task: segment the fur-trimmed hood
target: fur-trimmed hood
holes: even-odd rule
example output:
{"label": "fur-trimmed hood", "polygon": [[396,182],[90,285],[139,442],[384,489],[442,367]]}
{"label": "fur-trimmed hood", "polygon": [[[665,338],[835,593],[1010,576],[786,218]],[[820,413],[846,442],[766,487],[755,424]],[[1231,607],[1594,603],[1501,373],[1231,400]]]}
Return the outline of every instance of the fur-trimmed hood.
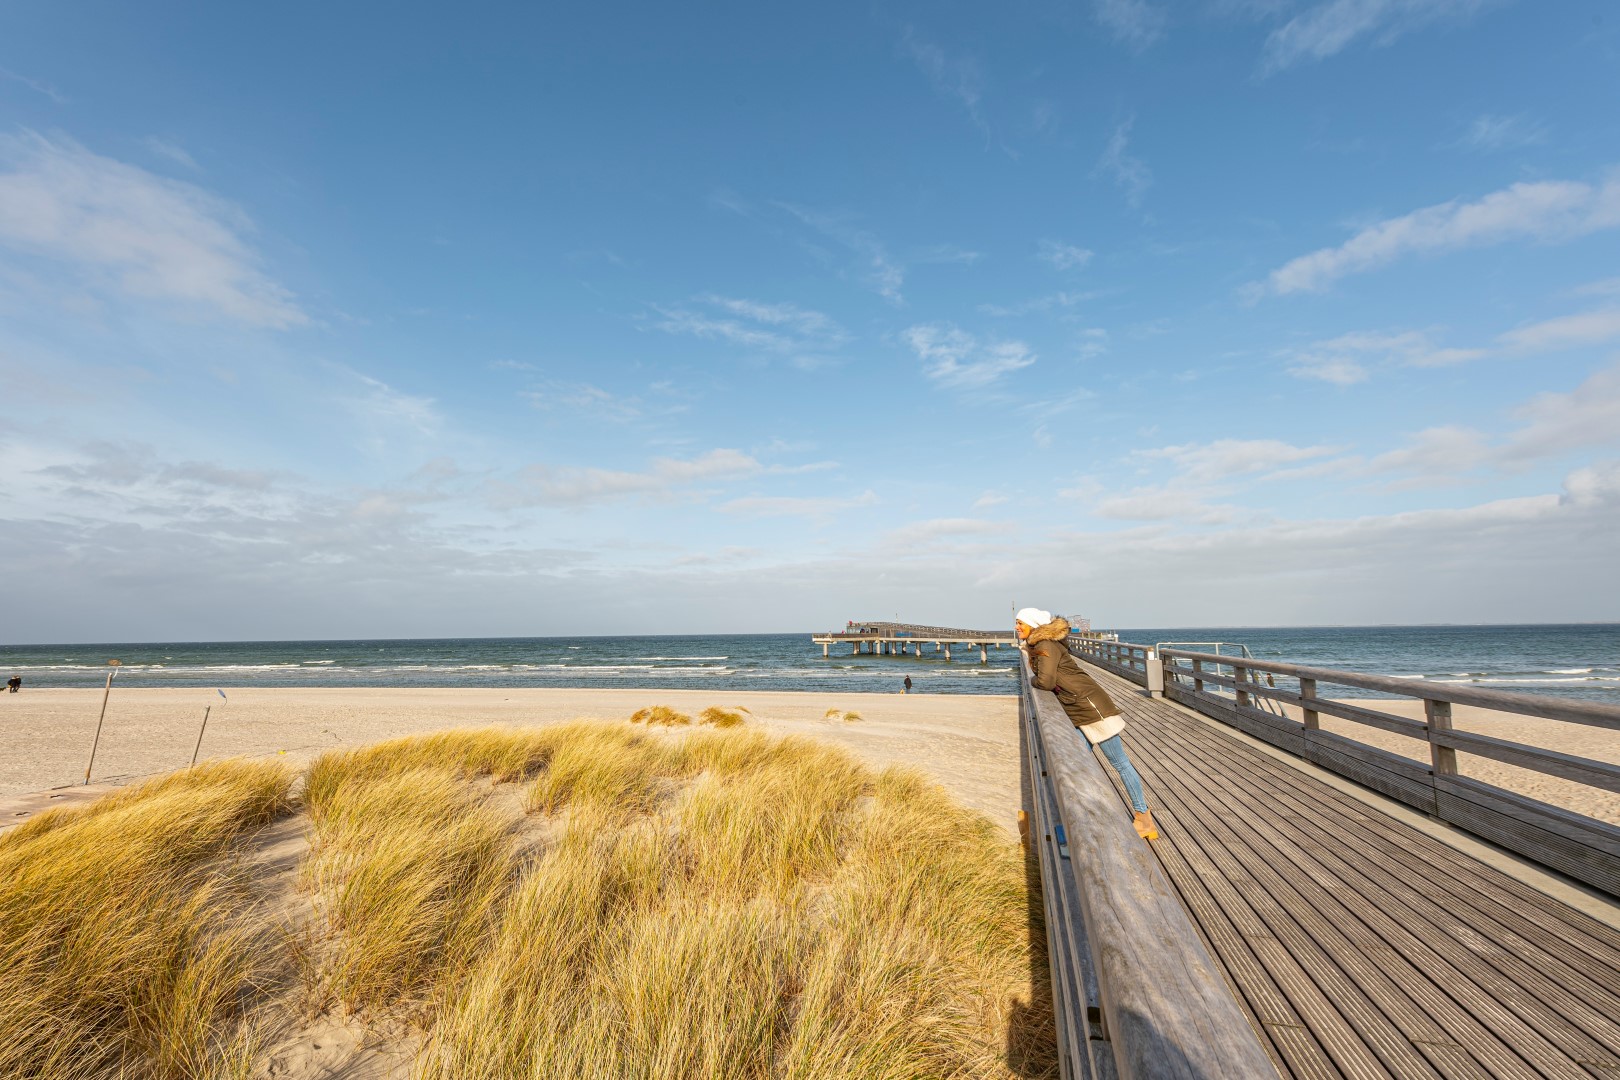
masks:
{"label": "fur-trimmed hood", "polygon": [[1042,626],[1031,629],[1026,641],[1030,644],[1048,640],[1065,642],[1070,632],[1070,624],[1063,617],[1057,617]]}

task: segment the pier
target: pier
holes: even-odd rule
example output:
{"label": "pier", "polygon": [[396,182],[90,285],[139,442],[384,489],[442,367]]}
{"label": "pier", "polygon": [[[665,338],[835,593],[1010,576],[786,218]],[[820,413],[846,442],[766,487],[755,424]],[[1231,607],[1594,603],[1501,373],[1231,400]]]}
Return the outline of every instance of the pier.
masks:
{"label": "pier", "polygon": [[[1069,648],[1129,721],[1124,737],[1144,782],[1162,836],[1146,844],[1132,831],[1122,786],[1079,735],[1051,693],[1033,689],[1027,664],[1021,664],[1020,712],[1029,846],[1039,857],[1063,1078],[1245,1078],[1620,1077],[1620,827],[1472,779],[1467,758],[1478,756],[1620,792],[1620,766],[1457,730],[1451,719],[1454,703],[1620,731],[1620,707],[1268,662],[1215,652],[1075,638]],[[1327,715],[1411,737],[1420,756],[1396,755],[1321,727]],[[1422,699],[1421,722],[1328,696],[1328,686]]]}
{"label": "pier", "polygon": [[[952,647],[978,649],[981,663],[988,663],[988,650],[992,646],[998,649],[1017,645],[1016,635],[1011,631],[970,630],[887,621],[852,621],[847,624],[845,631],[814,635],[811,642],[822,646],[824,659],[829,657],[832,645],[847,643],[851,645],[851,654],[922,656],[925,645],[932,645],[934,653],[947,661],[953,660]],[[1089,621],[1076,618],[1070,622],[1076,634],[1089,633]]]}

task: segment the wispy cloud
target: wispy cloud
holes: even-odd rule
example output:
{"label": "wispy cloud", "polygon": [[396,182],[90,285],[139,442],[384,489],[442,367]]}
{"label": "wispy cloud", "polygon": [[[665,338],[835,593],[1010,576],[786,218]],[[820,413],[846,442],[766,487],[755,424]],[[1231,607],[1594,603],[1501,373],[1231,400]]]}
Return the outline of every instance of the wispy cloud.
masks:
{"label": "wispy cloud", "polygon": [[1095,256],[1093,251],[1071,244],[1044,237],[1039,243],[1037,257],[1053,266],[1057,270],[1062,271],[1085,266]]}
{"label": "wispy cloud", "polygon": [[1098,291],[1073,292],[1062,290],[1057,292],[1036,297],[1010,305],[980,304],[977,309],[984,314],[1001,317],[1010,317],[1070,308],[1086,301],[1095,299],[1103,294]]}
{"label": "wispy cloud", "polygon": [[684,307],[652,307],[662,317],[653,326],[666,333],[725,341],[744,348],[792,356],[801,367],[812,361],[829,362],[825,354],[838,349],[849,340],[842,327],[823,313],[785,302],[764,302],[709,294],[698,298],[693,302],[700,310]]}
{"label": "wispy cloud", "polygon": [[657,458],[643,471],[626,471],[589,467],[536,464],[523,468],[513,481],[496,485],[493,491],[496,504],[509,507],[550,505],[581,506],[639,496],[666,496],[702,483],[739,479],[762,472],[763,467],[756,458],[735,449],[716,449],[691,459]]}
{"label": "wispy cloud", "polygon": [[1429,331],[1402,331],[1393,333],[1357,332],[1319,341],[1282,353],[1288,363],[1288,371],[1297,377],[1318,380],[1346,386],[1365,381],[1369,376],[1369,365],[1388,363],[1417,367],[1447,366],[1481,358],[1488,355],[1486,350],[1444,347],[1435,344]]}
{"label": "wispy cloud", "polygon": [[1545,128],[1521,114],[1503,116],[1484,114],[1474,119],[1467,130],[1450,145],[1458,148],[1486,152],[1492,152],[1542,144],[1548,136]]}
{"label": "wispy cloud", "polygon": [[973,125],[988,138],[989,127],[980,109],[984,81],[977,60],[965,55],[952,55],[939,45],[923,38],[911,27],[906,27],[899,46],[928,79],[935,93],[960,105],[966,112]]}
{"label": "wispy cloud", "polygon": [[59,105],[66,104],[69,99],[53,86],[4,67],[0,67],[0,79],[18,83],[49,99]]}
{"label": "wispy cloud", "polygon": [[1111,32],[1117,41],[1135,50],[1146,49],[1163,35],[1167,21],[1164,11],[1146,0],[1092,0],[1093,14],[1098,23]]}
{"label": "wispy cloud", "polygon": [[1333,56],[1363,38],[1385,47],[1409,33],[1439,21],[1464,21],[1497,0],[1328,0],[1302,12],[1271,33],[1266,42],[1261,63],[1262,74],[1270,74],[1292,66]]}
{"label": "wispy cloud", "polygon": [[0,246],[67,265],[87,283],[132,298],[159,301],[187,315],[204,314],[257,326],[285,328],[309,322],[290,292],[262,272],[259,257],[245,239],[253,227],[239,209],[192,185],[169,180],[92,152],[70,140],[27,133],[0,137]]}
{"label": "wispy cloud", "polygon": [[1613,171],[1598,185],[1572,181],[1520,182],[1471,202],[1452,201],[1372,224],[1338,247],[1326,248],[1292,260],[1246,290],[1249,298],[1322,290],[1346,275],[1368,271],[1413,254],[1428,254],[1493,244],[1516,238],[1550,241],[1565,239],[1620,225],[1620,171]]}
{"label": "wispy cloud", "polygon": [[641,418],[642,412],[639,400],[633,397],[620,395],[588,383],[549,381],[522,391],[521,395],[539,410],[563,410],[587,414],[616,422],[628,422]]}
{"label": "wispy cloud", "polygon": [[1250,440],[1223,439],[1204,444],[1192,443],[1135,451],[1131,457],[1144,461],[1165,461],[1173,465],[1181,479],[1199,483],[1207,483],[1268,472],[1305,461],[1316,460],[1339,452],[1339,448],[1323,445],[1301,447],[1273,439]]}
{"label": "wispy cloud", "polygon": [[1139,206],[1145,192],[1152,182],[1151,170],[1144,161],[1129,152],[1129,136],[1135,120],[1134,115],[1117,124],[1098,163],[1097,170],[1111,177],[1124,193],[1128,204],[1133,207]]}
{"label": "wispy cloud", "polygon": [[905,269],[892,258],[883,244],[872,234],[852,224],[842,216],[789,203],[777,202],[775,206],[827,238],[833,240],[853,253],[859,261],[861,281],[896,306],[905,304],[901,290],[905,279]]}
{"label": "wispy cloud", "polygon": [[953,326],[935,324],[914,326],[904,331],[902,337],[924,363],[924,372],[927,377],[943,386],[960,389],[982,388],[1010,373],[1035,363],[1036,357],[1022,341],[981,342],[972,335]]}
{"label": "wispy cloud", "polygon": [[1598,446],[1620,445],[1620,363],[1593,374],[1571,392],[1546,392],[1532,398],[1514,412],[1523,424],[1511,434],[1499,452],[1501,459],[1509,463],[1535,459]]}
{"label": "wispy cloud", "polygon": [[1520,327],[1499,335],[1497,342],[1505,348],[1516,351],[1547,351],[1600,344],[1620,338],[1620,309],[1610,308],[1567,315]]}
{"label": "wispy cloud", "polygon": [[878,504],[879,499],[875,492],[868,490],[857,496],[836,497],[753,496],[736,498],[721,504],[716,508],[723,512],[742,515],[767,517],[796,516],[821,519],[829,519],[844,511]]}
{"label": "wispy cloud", "polygon": [[173,140],[152,136],[144,139],[144,145],[153,153],[193,171],[198,170],[199,166],[191,154]]}

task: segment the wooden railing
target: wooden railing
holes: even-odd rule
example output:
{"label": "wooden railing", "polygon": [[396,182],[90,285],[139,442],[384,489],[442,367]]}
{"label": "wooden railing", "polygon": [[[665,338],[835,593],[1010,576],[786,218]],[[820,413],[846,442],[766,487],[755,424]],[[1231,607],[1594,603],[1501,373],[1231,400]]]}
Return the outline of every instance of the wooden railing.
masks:
{"label": "wooden railing", "polygon": [[1072,653],[1079,655],[1103,668],[1143,686],[1147,685],[1147,663],[1151,647],[1122,642],[1070,637],[1068,644]]}
{"label": "wooden railing", "polygon": [[[1545,747],[1456,730],[1452,722],[1452,705],[1472,706],[1509,714],[1620,731],[1620,707],[1600,703],[1397,679],[1391,677],[1169,648],[1149,663],[1162,664],[1164,696],[1612,895],[1620,896],[1620,827],[1460,773],[1457,755],[1474,755],[1613,792],[1620,792],[1620,766],[1566,754]],[[1405,757],[1320,728],[1323,714],[1394,733],[1427,745],[1426,761]],[[1366,701],[1353,704],[1318,695],[1321,684],[1375,691],[1424,703],[1423,721],[1382,712]],[[1291,705],[1301,710],[1298,721],[1261,706]]]}
{"label": "wooden railing", "polygon": [[1020,719],[1031,816],[1029,838],[1039,855],[1063,1080],[1166,1080],[1275,1078],[1276,1071],[1150,849],[1131,827],[1129,813],[1083,736],[1074,727],[1052,693],[1034,689],[1026,656],[1020,659]]}

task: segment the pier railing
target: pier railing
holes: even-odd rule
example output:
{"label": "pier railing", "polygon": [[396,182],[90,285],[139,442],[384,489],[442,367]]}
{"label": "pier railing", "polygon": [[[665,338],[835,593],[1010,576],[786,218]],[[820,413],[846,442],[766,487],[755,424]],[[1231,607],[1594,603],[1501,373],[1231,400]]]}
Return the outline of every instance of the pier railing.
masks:
{"label": "pier railing", "polygon": [[1150,849],[1131,827],[1129,813],[1083,736],[1074,727],[1052,693],[1034,689],[1027,658],[1020,659],[1020,720],[1030,804],[1029,840],[1039,855],[1063,1080],[1163,1080],[1272,1078],[1276,1071]]}
{"label": "pier railing", "polygon": [[[1453,723],[1453,705],[1471,706],[1512,715],[1620,731],[1620,706],[1427,682],[1172,648],[1156,655],[1148,646],[1128,646],[1147,654],[1143,672],[1113,656],[1096,654],[1082,645],[1074,648],[1083,658],[1235,728],[1612,895],[1620,896],[1620,827],[1467,775],[1458,755],[1484,758],[1611,792],[1620,792],[1620,765],[1570,755],[1546,747],[1458,730]],[[1321,728],[1323,715],[1403,736],[1427,748],[1420,759],[1400,755]],[[1380,710],[1371,702],[1350,703],[1322,695],[1323,686],[1367,690],[1423,703],[1424,717],[1419,721]],[[1299,716],[1283,715],[1282,706],[1293,706]]]}

